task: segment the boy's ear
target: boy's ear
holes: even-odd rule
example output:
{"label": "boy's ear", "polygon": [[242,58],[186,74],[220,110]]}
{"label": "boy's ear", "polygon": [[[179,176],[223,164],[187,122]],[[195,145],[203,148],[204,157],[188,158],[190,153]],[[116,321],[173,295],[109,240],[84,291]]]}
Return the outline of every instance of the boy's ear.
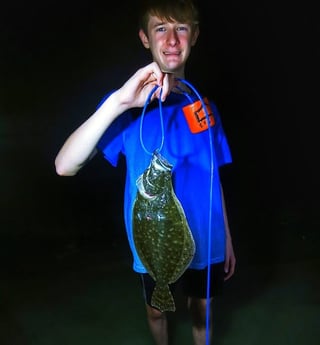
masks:
{"label": "boy's ear", "polygon": [[142,43],[146,49],[149,49],[150,47],[148,38],[142,29],[140,29],[139,32],[139,36]]}
{"label": "boy's ear", "polygon": [[198,25],[195,29],[195,32],[194,30],[193,36],[191,42],[191,46],[194,46],[196,43],[200,32],[199,29]]}

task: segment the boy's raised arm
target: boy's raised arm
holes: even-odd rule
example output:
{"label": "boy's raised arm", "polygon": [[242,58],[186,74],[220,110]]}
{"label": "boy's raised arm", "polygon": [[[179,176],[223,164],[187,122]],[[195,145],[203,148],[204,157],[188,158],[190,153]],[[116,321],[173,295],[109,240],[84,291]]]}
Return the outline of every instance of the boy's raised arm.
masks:
{"label": "boy's raised arm", "polygon": [[[173,77],[167,74],[162,73],[157,64],[154,62],[137,71],[122,87],[110,95],[98,109],[68,137],[55,159],[56,174],[64,176],[74,176],[95,154],[98,141],[106,130],[117,117],[130,108],[141,107],[144,105],[149,94],[156,84],[162,87],[162,101],[168,95],[173,86],[174,82]],[[156,90],[152,98],[153,99],[160,96],[160,90]]]}

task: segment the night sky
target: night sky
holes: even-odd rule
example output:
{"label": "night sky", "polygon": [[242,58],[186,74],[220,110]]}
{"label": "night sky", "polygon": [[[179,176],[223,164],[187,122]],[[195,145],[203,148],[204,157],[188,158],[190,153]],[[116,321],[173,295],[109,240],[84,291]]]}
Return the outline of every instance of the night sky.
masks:
{"label": "night sky", "polygon": [[[122,216],[123,166],[118,169],[112,168],[99,156],[81,171],[78,176],[70,178],[56,176],[54,168],[54,158],[67,136],[91,114],[105,93],[119,86],[139,67],[149,62],[150,57],[139,42],[134,13],[134,1],[122,1],[120,5],[111,5],[105,1],[18,1],[2,4],[0,26],[0,59],[1,67],[0,90],[1,216],[0,231],[3,239],[37,240],[63,238],[113,241],[124,236]],[[315,8],[308,7],[307,2],[289,3],[273,1],[200,1],[202,13],[201,34],[187,66],[186,77],[204,94],[212,98],[218,106],[233,155],[234,163],[222,172],[233,234],[245,254],[246,243],[250,238],[252,252],[262,240],[267,245],[272,242],[276,253],[282,251],[284,244],[288,246],[286,253],[294,257],[296,250],[304,250],[302,255],[313,255],[319,242],[319,165],[318,161],[319,71],[319,24]]]}

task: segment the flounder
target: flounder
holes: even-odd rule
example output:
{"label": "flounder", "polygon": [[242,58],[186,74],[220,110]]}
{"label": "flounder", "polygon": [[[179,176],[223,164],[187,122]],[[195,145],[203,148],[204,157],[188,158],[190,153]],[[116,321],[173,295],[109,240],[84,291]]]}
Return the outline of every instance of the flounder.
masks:
{"label": "flounder", "polygon": [[174,192],[172,184],[172,165],[156,151],[152,155],[151,163],[144,172],[137,180],[138,193],[133,208],[133,233],[135,246],[138,254],[143,264],[148,272],[155,282],[155,288],[152,295],[151,305],[161,311],[175,311],[175,303],[168,284],[174,283],[184,272],[190,264],[195,252],[195,244],[181,204]]}

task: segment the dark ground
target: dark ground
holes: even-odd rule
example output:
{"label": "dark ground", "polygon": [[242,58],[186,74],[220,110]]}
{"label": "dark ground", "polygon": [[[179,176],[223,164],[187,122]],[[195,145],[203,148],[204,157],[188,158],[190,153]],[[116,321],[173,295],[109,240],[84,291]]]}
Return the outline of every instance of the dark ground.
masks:
{"label": "dark ground", "polygon": [[[114,243],[112,249],[108,242],[78,244],[70,242],[63,247],[59,244],[46,246],[43,241],[39,243],[20,243],[19,247],[5,249],[11,253],[7,256],[2,255],[1,303],[0,322],[0,343],[4,345],[85,344],[152,344],[146,323],[144,307],[138,279],[131,269],[131,261],[124,246]],[[226,286],[225,293],[214,301],[214,343],[219,344],[308,344],[317,345],[320,334],[318,324],[320,282],[319,277],[319,257],[299,259],[270,260],[253,260],[249,263],[243,263],[240,256],[237,273]],[[192,344],[190,330],[190,319],[184,306],[182,295],[177,295],[177,311],[169,316],[173,344]]]}
{"label": "dark ground", "polygon": [[[5,4],[2,10],[1,30],[0,177],[0,269],[0,345],[99,344],[152,344],[146,323],[139,283],[131,268],[131,259],[124,233],[122,217],[123,167],[112,169],[99,156],[77,176],[72,178],[57,177],[54,170],[54,157],[68,134],[92,112],[100,99],[110,88],[121,85],[122,81],[147,59],[136,37],[132,12],[122,13],[123,6],[132,6],[132,2],[126,1],[112,11],[97,1],[59,3],[51,1],[44,3],[18,1]],[[214,330],[215,344],[269,344],[314,345],[319,343],[320,268],[318,133],[318,96],[319,26],[316,11],[309,7],[270,1],[257,3],[249,2],[203,3],[204,23],[198,45],[192,55],[188,79],[214,98],[220,110],[235,162],[222,173],[238,266],[234,278],[228,282],[224,296],[215,301]],[[179,295],[179,310],[170,317],[173,330],[173,344],[191,344],[190,321]]]}

